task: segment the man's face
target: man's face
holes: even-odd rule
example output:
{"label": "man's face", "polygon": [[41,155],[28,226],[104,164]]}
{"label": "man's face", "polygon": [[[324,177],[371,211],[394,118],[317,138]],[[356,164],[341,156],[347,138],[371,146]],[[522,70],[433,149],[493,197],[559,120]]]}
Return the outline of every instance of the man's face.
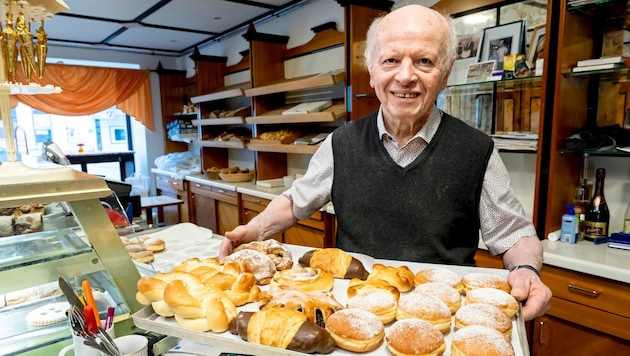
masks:
{"label": "man's face", "polygon": [[387,24],[385,18],[380,24],[382,29],[378,32],[374,54],[375,60],[370,72],[370,83],[382,105],[383,113],[386,119],[413,121],[428,117],[440,92],[446,85],[449,70],[445,67],[449,61],[443,59],[442,47],[446,37],[438,28],[444,28],[428,21],[421,25],[419,21],[414,21],[414,25],[407,22],[391,22]]}

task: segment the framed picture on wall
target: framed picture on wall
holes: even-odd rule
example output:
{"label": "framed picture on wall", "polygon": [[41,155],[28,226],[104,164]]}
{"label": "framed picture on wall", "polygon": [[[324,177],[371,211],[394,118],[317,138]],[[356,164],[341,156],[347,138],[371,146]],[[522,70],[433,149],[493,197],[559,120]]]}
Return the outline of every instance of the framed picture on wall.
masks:
{"label": "framed picture on wall", "polygon": [[469,34],[458,36],[457,39],[458,46],[457,47],[457,56],[456,60],[475,59],[475,61],[479,61],[480,51],[481,45],[483,38],[484,31],[473,34]]}
{"label": "framed picture on wall", "polygon": [[125,127],[121,126],[110,126],[110,143],[113,144],[125,143],[127,140],[127,136]]}
{"label": "framed picture on wall", "polygon": [[483,62],[493,60],[497,62],[496,69],[499,70],[503,70],[503,60],[506,55],[513,54],[518,54],[522,49],[524,30],[524,21],[517,21],[512,23],[484,29],[483,42],[480,61]]}
{"label": "framed picture on wall", "polygon": [[527,55],[527,59],[531,66],[535,66],[538,59],[544,59],[544,47],[546,27],[544,24],[534,28],[530,42],[528,51]]}

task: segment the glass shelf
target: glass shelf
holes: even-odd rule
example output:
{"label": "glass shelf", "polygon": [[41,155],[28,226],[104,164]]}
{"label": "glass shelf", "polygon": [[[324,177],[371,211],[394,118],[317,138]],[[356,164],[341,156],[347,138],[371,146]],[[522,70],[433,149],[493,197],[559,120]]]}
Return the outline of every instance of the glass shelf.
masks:
{"label": "glass shelf", "polygon": [[616,157],[630,157],[630,152],[627,152],[619,150],[568,150],[564,149],[559,151],[560,153],[565,154],[578,154],[582,155],[586,154],[592,156]]}
{"label": "glass shelf", "polygon": [[470,88],[486,88],[491,89],[493,85],[504,86],[509,87],[516,84],[521,85],[530,85],[535,82],[542,80],[542,76],[527,76],[529,77],[507,79],[503,79],[494,81],[487,81],[468,83],[456,84],[447,86],[446,89],[452,89],[463,88],[461,89]]}

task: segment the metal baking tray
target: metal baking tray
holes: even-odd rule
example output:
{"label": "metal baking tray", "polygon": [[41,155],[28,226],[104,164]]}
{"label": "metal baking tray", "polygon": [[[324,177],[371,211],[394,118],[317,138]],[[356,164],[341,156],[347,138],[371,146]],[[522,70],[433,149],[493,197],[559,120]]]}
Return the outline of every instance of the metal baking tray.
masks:
{"label": "metal baking tray", "polygon": [[[228,331],[223,333],[199,332],[181,328],[172,317],[166,318],[155,314],[151,306],[147,306],[133,314],[133,320],[138,327],[161,334],[182,338],[196,342],[222,347],[231,352],[260,355],[305,355],[301,353],[243,341],[238,335],[233,335]],[[373,262],[395,267],[406,264],[414,273],[421,269],[433,266],[437,266],[450,269],[462,276],[470,272],[480,272],[496,274],[506,278],[508,270],[460,266],[428,264],[374,259]],[[511,341],[516,355],[523,356],[530,356],[524,322],[522,315],[522,311],[519,304],[519,312],[512,318],[513,326]],[[342,305],[346,305],[346,292],[349,280],[336,279],[333,291],[334,296]],[[287,245],[292,253],[295,262],[303,253],[313,249],[299,246]],[[446,346],[445,356],[450,356],[451,339],[455,329],[453,321],[451,331],[445,334]],[[384,340],[381,345],[373,351],[362,354],[369,355],[384,355],[389,354]],[[257,303],[250,303],[236,309],[240,311],[258,311]],[[356,355],[357,353],[347,351],[337,347],[331,355]],[[367,270],[371,270],[370,258],[360,258]],[[263,290],[269,288],[264,285]]]}

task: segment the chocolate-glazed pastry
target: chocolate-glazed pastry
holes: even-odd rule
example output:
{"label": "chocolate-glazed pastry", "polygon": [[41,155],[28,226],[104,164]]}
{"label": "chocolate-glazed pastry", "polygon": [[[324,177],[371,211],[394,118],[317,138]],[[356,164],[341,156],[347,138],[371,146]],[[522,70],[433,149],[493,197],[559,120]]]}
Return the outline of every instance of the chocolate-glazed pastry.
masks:
{"label": "chocolate-glazed pastry", "polygon": [[272,308],[257,312],[240,312],[230,325],[230,330],[233,334],[237,334],[244,340],[255,343],[306,353],[316,353],[327,354],[332,352],[335,347],[335,343],[328,331],[307,320],[303,314],[296,311],[284,308]]}
{"label": "chocolate-glazed pastry", "polygon": [[368,272],[360,261],[344,251],[337,248],[323,248],[325,249],[312,250],[305,253],[299,260],[299,264],[305,267],[310,267],[319,268],[333,274],[335,278],[340,278],[347,279],[358,278],[365,281],[369,274]]}

